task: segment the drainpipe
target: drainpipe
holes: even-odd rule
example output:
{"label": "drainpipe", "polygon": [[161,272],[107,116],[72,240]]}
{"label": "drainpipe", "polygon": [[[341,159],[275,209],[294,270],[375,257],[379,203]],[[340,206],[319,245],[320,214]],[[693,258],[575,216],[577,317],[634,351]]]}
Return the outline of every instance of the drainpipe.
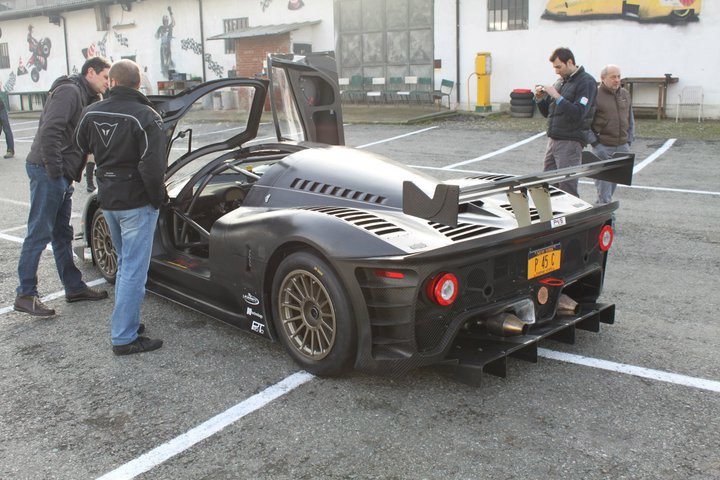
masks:
{"label": "drainpipe", "polygon": [[200,33],[201,43],[201,51],[202,73],[202,79],[204,83],[206,80],[206,71],[205,48],[204,42],[205,40],[204,36],[204,32],[203,9],[202,0],[198,0],[199,10]]}
{"label": "drainpipe", "polygon": [[460,51],[461,53],[460,46],[460,0],[456,0],[456,90],[456,101],[459,106],[460,102],[461,96],[460,81]]}
{"label": "drainpipe", "polygon": [[68,46],[67,30],[66,25],[66,20],[64,16],[60,15],[59,18],[62,20],[63,28],[64,43],[66,62],[66,75],[70,76],[70,64]]}

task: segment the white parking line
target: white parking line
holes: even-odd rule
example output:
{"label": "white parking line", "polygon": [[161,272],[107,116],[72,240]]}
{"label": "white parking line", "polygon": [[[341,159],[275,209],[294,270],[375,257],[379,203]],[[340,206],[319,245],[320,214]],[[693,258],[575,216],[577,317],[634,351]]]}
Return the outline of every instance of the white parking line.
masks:
{"label": "white parking line", "polygon": [[[183,434],[102,476],[97,480],[131,479],[146,472],[236,422],[245,416],[263,407],[272,401],[314,378],[313,375],[300,371],[286,378],[280,382],[255,395]],[[658,381],[716,392],[720,392],[720,382],[608,361],[540,348],[537,355],[545,358],[631,375]]]}
{"label": "white parking line", "polygon": [[501,154],[525,144],[533,141],[544,136],[546,136],[546,132],[541,132],[533,136],[523,140],[507,146],[495,151],[478,157],[453,164],[447,166],[442,169],[453,169],[460,166],[466,165],[470,163],[478,162]]}
{"label": "white parking line", "polygon": [[245,416],[263,407],[269,403],[316,377],[306,372],[300,371],[290,376],[210,419],[200,425],[106,474],[102,476],[97,480],[131,479],[149,470],[191,447],[236,422]]}
{"label": "white parking line", "polygon": [[360,149],[379,144],[384,143],[414,135],[428,131],[439,127],[434,126],[415,131],[385,139],[373,142],[355,147],[355,148]]}
{"label": "white parking line", "polygon": [[639,172],[655,160],[664,153],[675,143],[676,139],[673,138],[668,140],[657,150],[645,159],[639,164],[635,165],[633,170],[633,174],[637,174]]}
{"label": "white parking line", "polygon": [[673,384],[686,386],[716,392],[720,392],[720,382],[716,381],[693,377],[640,367],[587,357],[568,353],[549,350],[542,348],[538,348],[538,356],[551,359],[601,369],[659,381]]}

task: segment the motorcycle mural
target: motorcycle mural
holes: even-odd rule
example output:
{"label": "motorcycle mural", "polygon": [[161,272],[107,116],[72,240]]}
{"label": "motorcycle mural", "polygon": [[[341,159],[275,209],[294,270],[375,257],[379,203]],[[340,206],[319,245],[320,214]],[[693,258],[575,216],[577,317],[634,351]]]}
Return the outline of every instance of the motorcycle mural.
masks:
{"label": "motorcycle mural", "polygon": [[17,71],[17,75],[26,75],[29,70],[32,81],[37,83],[39,80],[40,72],[47,69],[47,63],[51,48],[51,40],[45,36],[38,41],[33,35],[33,26],[28,24],[28,35],[27,33],[28,49],[32,54],[24,66],[21,58]]}

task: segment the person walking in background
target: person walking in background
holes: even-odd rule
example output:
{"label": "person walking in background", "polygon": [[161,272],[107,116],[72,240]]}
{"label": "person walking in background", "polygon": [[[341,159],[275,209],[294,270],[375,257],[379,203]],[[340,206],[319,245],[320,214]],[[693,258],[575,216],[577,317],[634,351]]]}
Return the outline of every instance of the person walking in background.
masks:
{"label": "person walking in background", "polygon": [[[619,66],[608,64],[601,71],[601,83],[598,88],[596,110],[588,136],[588,141],[591,145],[594,153],[602,160],[609,159],[617,152],[628,153],[634,137],[635,124],[633,112],[631,106],[631,98],[629,93],[626,89],[621,87],[621,72]],[[617,183],[596,179],[597,199],[595,204],[606,204],[611,202]]]}
{"label": "person walking in background", "polygon": [[[595,100],[597,93],[597,82],[582,66],[577,66],[572,51],[567,48],[562,47],[556,49],[551,55],[549,59],[560,78],[552,85],[537,85],[535,91],[535,100],[542,115],[548,119],[547,135],[549,138],[544,160],[544,171],[553,170],[580,165],[583,149],[586,144],[586,133],[593,118]],[[558,183],[557,187],[575,196],[579,196],[577,178]]]}
{"label": "person walking in background", "polygon": [[18,264],[19,285],[14,305],[14,310],[44,317],[55,315],[55,311],[42,303],[38,297],[37,274],[40,258],[47,245],[51,243],[58,273],[65,290],[66,302],[101,300],[108,297],[107,291],[91,289],[83,282],[81,272],[74,263],[72,247],[73,229],[70,223],[72,210],[73,181],[80,181],[86,160],[73,141],[73,134],[83,108],[100,98],[100,94],[107,89],[110,63],[101,57],[92,57],[84,63],[80,74],[58,77],[51,87],[38,123],[38,128],[26,161],[26,169],[30,182],[30,210],[28,218],[27,233],[24,239]]}
{"label": "person walking in background", "polygon": [[6,159],[14,157],[14,139],[10,124],[6,107],[2,99],[0,99],[0,123],[2,126],[2,131],[5,136],[7,147],[7,151],[4,157]]}
{"label": "person walking in background", "polygon": [[114,63],[110,71],[111,88],[108,98],[86,108],[76,131],[76,143],[83,152],[94,154],[97,166],[98,200],[109,228],[114,248],[118,256],[118,267],[115,286],[115,304],[111,317],[111,337],[113,354],[126,355],[156,350],[162,346],[162,340],[138,336],[145,328],[140,322],[140,313],[150,261],[153,239],[160,207],[165,197],[164,173],[166,169],[165,142],[160,115],[153,109],[152,104],[140,91],[141,75],[138,65],[133,61],[125,59]]}

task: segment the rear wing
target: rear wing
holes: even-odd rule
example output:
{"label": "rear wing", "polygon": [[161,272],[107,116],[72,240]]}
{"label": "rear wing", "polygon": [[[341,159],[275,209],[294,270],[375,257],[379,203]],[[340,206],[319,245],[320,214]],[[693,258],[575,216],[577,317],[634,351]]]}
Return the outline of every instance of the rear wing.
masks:
{"label": "rear wing", "polygon": [[631,186],[632,180],[635,154],[615,153],[611,159],[601,160],[590,151],[582,151],[582,165],[528,175],[524,175],[461,188],[457,185],[441,183],[437,185],[431,199],[416,185],[410,181],[403,182],[403,213],[453,227],[457,227],[459,205],[504,192],[508,197],[519,226],[526,226],[530,224],[529,194],[540,216],[540,221],[548,221],[553,218],[549,185],[580,177],[587,177]]}

